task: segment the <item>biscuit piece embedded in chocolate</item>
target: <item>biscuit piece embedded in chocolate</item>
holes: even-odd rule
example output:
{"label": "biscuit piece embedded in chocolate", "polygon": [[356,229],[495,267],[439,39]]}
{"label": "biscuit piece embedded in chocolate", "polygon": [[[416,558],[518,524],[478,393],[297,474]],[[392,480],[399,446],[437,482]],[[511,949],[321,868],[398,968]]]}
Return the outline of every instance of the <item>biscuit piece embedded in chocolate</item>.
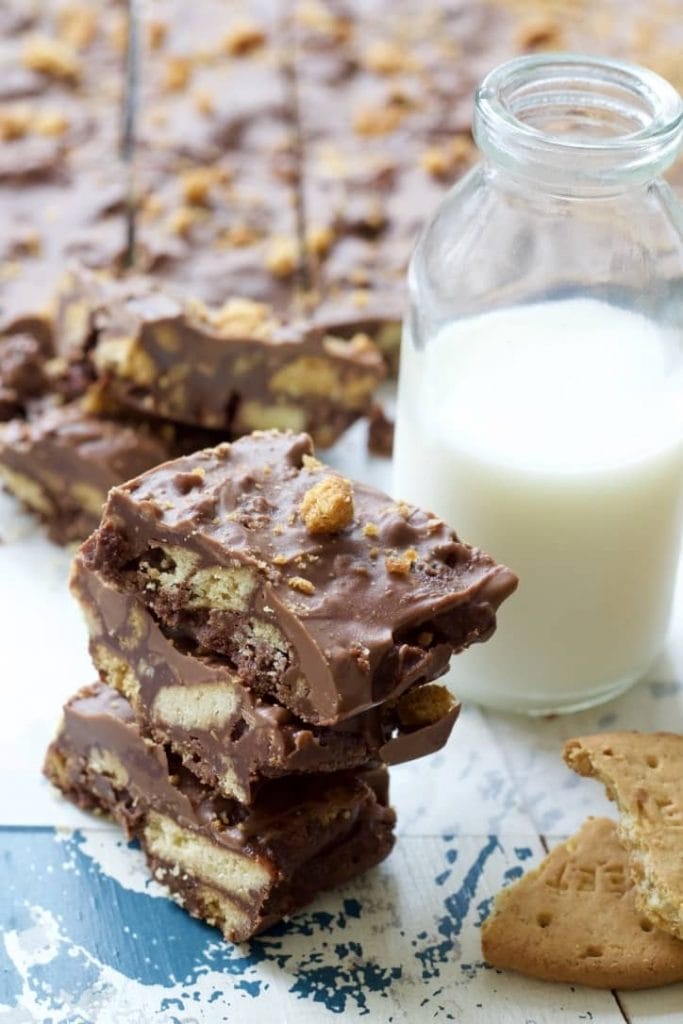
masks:
{"label": "biscuit piece embedded in chocolate", "polygon": [[329,445],[370,406],[371,397],[384,372],[380,355],[373,344],[362,333],[346,340],[327,335],[318,329],[287,327],[267,304],[237,297],[212,310],[197,302],[186,302],[142,275],[115,282],[82,273],[69,279],[61,298],[57,332],[57,349],[70,360],[87,358],[109,394],[124,406],[148,414],[236,434],[273,427],[309,430],[321,445]]}
{"label": "biscuit piece embedded in chocolate", "polygon": [[50,536],[59,543],[83,539],[97,526],[107,493],[111,487],[168,458],[170,453],[163,441],[140,428],[90,416],[77,405],[49,408],[26,421],[15,420],[5,425],[0,432],[0,479],[30,510],[39,514],[46,524]]}
{"label": "biscuit piece embedded in chocolate", "polygon": [[244,685],[237,673],[221,658],[195,655],[165,635],[143,603],[87,568],[79,556],[74,563],[71,586],[83,609],[90,634],[90,652],[100,676],[130,700],[144,734],[169,745],[202,781],[245,804],[251,803],[265,779],[292,773],[331,772],[385,762],[395,764],[434,752],[446,743],[460,708],[444,688],[432,685],[417,688],[394,704],[373,708],[330,728],[307,725],[284,707],[257,696]]}
{"label": "biscuit piece embedded in chocolate", "polygon": [[190,913],[218,927],[229,941],[242,941],[309,902],[318,892],[348,881],[387,857],[393,845],[394,812],[387,806],[387,771],[304,776],[269,783],[251,809],[220,796],[203,785],[160,746],[141,738],[128,703],[108,687],[97,685],[83,690],[66,705],[64,721],[46,756],[45,772],[64,794],[81,808],[109,811],[130,835],[139,839],[153,874]]}
{"label": "biscuit piece embedded in chocolate", "polygon": [[515,589],[516,577],[481,552],[466,545],[440,519],[359,483],[351,484],[316,460],[308,436],[273,432],[258,433],[165,465],[111,492],[100,528],[81,550],[84,564],[134,594],[151,610],[166,633],[195,652],[224,657],[253,691],[274,697],[306,721],[328,725],[396,697],[414,685],[434,679],[446,670],[451,654],[492,635],[497,605]]}

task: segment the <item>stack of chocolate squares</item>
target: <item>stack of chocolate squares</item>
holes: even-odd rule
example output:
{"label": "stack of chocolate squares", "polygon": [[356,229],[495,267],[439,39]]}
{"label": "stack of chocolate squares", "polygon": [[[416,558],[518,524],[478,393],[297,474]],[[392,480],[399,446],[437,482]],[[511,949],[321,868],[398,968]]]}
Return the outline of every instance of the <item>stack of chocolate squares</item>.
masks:
{"label": "stack of chocolate squares", "polygon": [[227,938],[240,942],[310,900],[319,891],[348,880],[383,859],[392,849],[395,817],[387,802],[387,766],[438,750],[448,738],[459,709],[447,690],[433,681],[446,671],[451,655],[492,635],[497,607],[515,588],[516,577],[478,550],[468,547],[439,519],[335,473],[315,458],[310,438],[303,434],[264,432],[162,465],[111,492],[99,528],[80,549],[73,567],[72,588],[83,609],[90,634],[90,651],[101,680],[68,701],[58,736],[48,751],[45,772],[64,794],[82,807],[108,812],[141,843],[153,873],[190,912],[218,926]]}

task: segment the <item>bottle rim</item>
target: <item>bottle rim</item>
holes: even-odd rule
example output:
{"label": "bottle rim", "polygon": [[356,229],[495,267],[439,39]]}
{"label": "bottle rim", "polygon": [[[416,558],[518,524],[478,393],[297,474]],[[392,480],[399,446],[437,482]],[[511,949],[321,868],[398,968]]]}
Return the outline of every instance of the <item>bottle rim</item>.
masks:
{"label": "bottle rim", "polygon": [[683,135],[683,100],[672,84],[652,70],[629,62],[575,53],[547,53],[517,57],[491,70],[476,91],[475,99],[474,136],[485,156],[515,172],[548,185],[602,186],[608,188],[627,182],[631,184],[654,179],[674,161]]}

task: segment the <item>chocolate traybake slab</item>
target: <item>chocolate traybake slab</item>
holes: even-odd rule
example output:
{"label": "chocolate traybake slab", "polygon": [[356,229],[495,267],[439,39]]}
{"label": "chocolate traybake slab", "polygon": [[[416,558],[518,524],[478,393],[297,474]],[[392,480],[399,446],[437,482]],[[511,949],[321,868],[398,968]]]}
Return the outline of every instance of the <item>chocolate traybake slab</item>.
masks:
{"label": "chocolate traybake slab", "polygon": [[78,558],[90,569],[139,599],[154,615],[166,635],[195,653],[223,658],[255,693],[272,697],[309,723],[330,725],[369,709],[445,672],[451,655],[492,635],[497,606],[516,588],[516,576],[481,552],[466,545],[439,519],[335,473],[315,459],[310,437],[265,431],[165,464],[110,492],[100,527],[81,548]]}
{"label": "chocolate traybake slab", "polygon": [[152,873],[190,913],[218,927],[229,941],[242,941],[309,902],[323,890],[342,884],[383,860],[392,851],[395,815],[387,805],[388,781],[386,770],[309,776],[270,783],[251,809],[215,794],[169,757],[163,747],[142,739],[126,700],[100,683],[79,692],[65,707],[64,722],[46,757],[45,773],[62,792],[81,807],[111,814],[129,836],[140,840]]}

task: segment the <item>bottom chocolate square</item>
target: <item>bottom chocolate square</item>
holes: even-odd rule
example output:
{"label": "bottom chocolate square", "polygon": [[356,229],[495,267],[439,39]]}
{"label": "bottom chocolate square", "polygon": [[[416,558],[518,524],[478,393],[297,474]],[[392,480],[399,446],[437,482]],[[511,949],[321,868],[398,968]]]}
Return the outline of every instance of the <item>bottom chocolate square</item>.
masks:
{"label": "bottom chocolate square", "polygon": [[285,778],[266,784],[251,808],[217,794],[199,781],[162,746],[141,738],[128,702],[104,684],[96,684],[80,691],[66,706],[63,723],[46,756],[45,773],[68,798],[85,809],[112,814],[129,836],[139,839],[153,874],[190,913],[219,928],[228,940],[243,941],[311,900],[321,891],[348,881],[385,858],[393,847],[394,812],[387,806],[388,780],[386,769]]}

